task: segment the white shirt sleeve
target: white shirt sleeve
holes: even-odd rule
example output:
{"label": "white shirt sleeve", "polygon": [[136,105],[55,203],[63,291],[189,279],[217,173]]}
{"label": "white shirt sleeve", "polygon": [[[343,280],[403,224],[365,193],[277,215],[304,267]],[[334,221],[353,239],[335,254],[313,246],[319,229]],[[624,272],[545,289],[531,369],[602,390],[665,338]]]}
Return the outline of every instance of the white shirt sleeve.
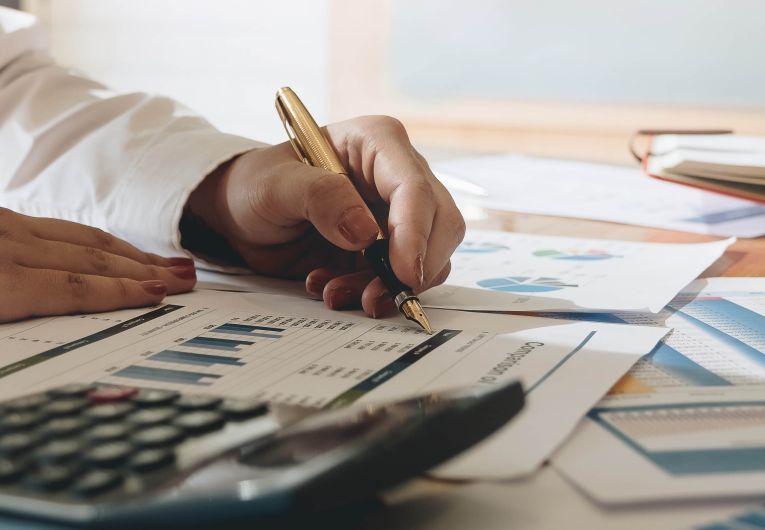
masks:
{"label": "white shirt sleeve", "polygon": [[148,251],[170,256],[182,251],[178,226],[185,205],[190,194],[206,176],[222,163],[243,152],[263,145],[248,139],[223,133],[173,100],[143,93],[117,94],[100,84],[54,63],[46,53],[46,36],[32,15],[0,7],[0,205],[26,214],[66,219],[102,228]]}

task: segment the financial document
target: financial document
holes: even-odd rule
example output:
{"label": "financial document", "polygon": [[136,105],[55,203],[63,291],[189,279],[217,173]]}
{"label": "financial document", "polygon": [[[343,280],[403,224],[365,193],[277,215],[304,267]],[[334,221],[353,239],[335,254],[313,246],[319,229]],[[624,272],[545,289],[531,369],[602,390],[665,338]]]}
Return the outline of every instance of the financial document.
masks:
{"label": "financial document", "polygon": [[765,205],[685,186],[664,182],[648,177],[638,168],[505,154],[444,160],[433,165],[434,172],[461,201],[468,200],[488,208],[537,214],[592,219],[721,236],[756,237],[765,234]]}
{"label": "financial document", "polygon": [[639,361],[630,371],[588,415],[573,438],[553,460],[557,468],[599,501],[617,503],[639,501],[728,496],[765,495],[765,278],[716,278],[695,282],[670,303],[667,309],[657,316],[604,315],[603,320],[666,326],[674,329],[650,355]]}
{"label": "financial document", "polygon": [[444,476],[509,477],[532,472],[566,438],[580,419],[638,358],[652,349],[667,329],[557,320],[525,316],[481,315],[433,310],[430,318],[437,330],[429,336],[399,317],[376,321],[355,314],[330,311],[320,302],[275,295],[198,291],[168,298],[164,306],[91,315],[36,319],[0,326],[0,400],[75,381],[126,384],[232,396],[254,396],[276,402],[328,408],[409,396],[432,390],[468,385],[493,385],[520,378],[528,393],[528,406],[514,422],[477,448],[442,469]]}
{"label": "financial document", "polygon": [[470,230],[452,257],[452,271],[445,284],[424,292],[420,299],[427,307],[485,311],[642,311],[657,313],[685,286],[715,261],[734,240],[726,240],[696,244],[662,244],[547,236],[490,231]]}

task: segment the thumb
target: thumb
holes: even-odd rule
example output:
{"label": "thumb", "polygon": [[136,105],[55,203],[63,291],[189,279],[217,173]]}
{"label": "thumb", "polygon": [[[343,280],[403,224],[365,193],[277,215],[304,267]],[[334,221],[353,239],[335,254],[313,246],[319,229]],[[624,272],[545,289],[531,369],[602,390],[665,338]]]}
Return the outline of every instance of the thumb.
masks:
{"label": "thumb", "polygon": [[270,196],[279,203],[272,205],[279,211],[284,212],[295,221],[306,220],[313,224],[323,237],[338,247],[351,251],[362,250],[374,241],[378,232],[378,226],[371,212],[347,176],[296,162],[287,175],[282,174],[281,178],[272,180],[268,185],[277,187],[268,191]]}

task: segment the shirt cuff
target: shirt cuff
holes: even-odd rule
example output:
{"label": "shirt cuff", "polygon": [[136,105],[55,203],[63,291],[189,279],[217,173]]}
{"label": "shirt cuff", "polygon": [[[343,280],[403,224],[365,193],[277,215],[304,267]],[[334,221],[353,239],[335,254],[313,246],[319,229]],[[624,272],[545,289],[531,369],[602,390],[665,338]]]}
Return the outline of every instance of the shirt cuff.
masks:
{"label": "shirt cuff", "polygon": [[107,207],[107,219],[112,219],[110,231],[129,241],[140,242],[143,250],[166,256],[189,253],[182,247],[179,226],[182,214],[190,195],[202,181],[220,165],[234,157],[252,149],[267,145],[246,138],[222,133],[210,127],[197,130],[184,130],[161,136],[148,148],[127,173]]}

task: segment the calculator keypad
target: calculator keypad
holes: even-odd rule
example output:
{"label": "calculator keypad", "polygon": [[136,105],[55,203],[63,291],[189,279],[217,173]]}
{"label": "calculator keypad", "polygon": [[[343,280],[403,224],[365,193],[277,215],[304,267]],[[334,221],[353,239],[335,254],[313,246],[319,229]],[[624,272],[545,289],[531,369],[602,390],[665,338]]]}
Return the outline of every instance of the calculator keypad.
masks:
{"label": "calculator keypad", "polygon": [[238,399],[234,400],[204,395],[183,395],[174,391],[88,384],[70,384],[42,393],[19,398],[0,404],[0,492],[73,501],[112,494],[116,495],[130,483],[132,490],[172,477],[178,446],[186,441],[223,429],[227,423],[247,420],[268,413],[267,404],[256,400]]}

